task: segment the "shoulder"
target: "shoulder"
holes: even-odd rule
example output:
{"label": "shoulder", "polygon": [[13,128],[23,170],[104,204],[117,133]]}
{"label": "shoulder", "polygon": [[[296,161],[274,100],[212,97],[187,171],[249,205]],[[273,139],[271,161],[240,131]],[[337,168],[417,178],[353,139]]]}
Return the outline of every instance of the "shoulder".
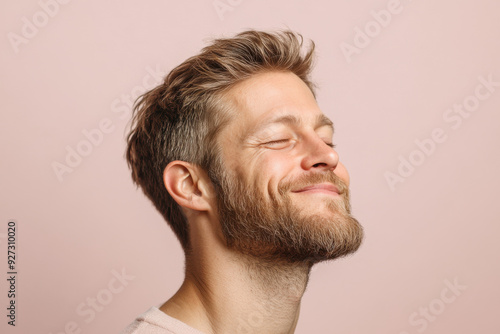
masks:
{"label": "shoulder", "polygon": [[157,307],[152,307],[140,315],[119,334],[150,334],[176,334],[168,329],[167,324],[162,323],[163,314]]}
{"label": "shoulder", "polygon": [[177,319],[171,317],[163,312],[158,307],[154,306],[139,316],[119,334],[204,334],[180,321]]}

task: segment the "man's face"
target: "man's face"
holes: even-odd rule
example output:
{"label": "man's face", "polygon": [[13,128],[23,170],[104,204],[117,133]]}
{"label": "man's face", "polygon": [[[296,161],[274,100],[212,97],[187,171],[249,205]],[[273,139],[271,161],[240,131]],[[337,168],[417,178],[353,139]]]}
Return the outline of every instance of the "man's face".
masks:
{"label": "man's face", "polygon": [[361,243],[363,231],[356,219],[351,216],[348,190],[349,176],[332,146],[333,124],[320,110],[310,90],[304,82],[294,74],[287,72],[266,72],[254,76],[234,86],[225,97],[233,108],[231,121],[219,134],[221,152],[216,171],[218,187],[218,211],[223,236],[228,246],[246,254],[271,261],[302,262],[313,263],[342,256],[355,251]]}

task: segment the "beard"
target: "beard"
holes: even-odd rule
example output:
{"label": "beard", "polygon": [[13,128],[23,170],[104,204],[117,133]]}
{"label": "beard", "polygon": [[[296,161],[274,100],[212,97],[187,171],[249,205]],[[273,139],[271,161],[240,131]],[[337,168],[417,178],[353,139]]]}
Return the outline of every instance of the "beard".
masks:
{"label": "beard", "polygon": [[[219,165],[212,175],[218,198],[218,211],[221,228],[227,247],[267,263],[279,262],[292,264],[305,263],[310,266],[321,261],[332,260],[353,253],[360,247],[363,237],[363,228],[351,214],[348,185],[332,171],[304,174],[294,179],[283,180],[279,183],[277,192],[270,191],[268,199],[259,191],[256,185],[245,184],[244,178],[231,174]],[[339,196],[328,196],[307,210],[302,210],[293,203],[290,193],[292,189],[299,189],[326,181],[335,185],[339,191]],[[320,213],[319,206],[326,206]],[[301,199],[300,194],[296,201]]]}

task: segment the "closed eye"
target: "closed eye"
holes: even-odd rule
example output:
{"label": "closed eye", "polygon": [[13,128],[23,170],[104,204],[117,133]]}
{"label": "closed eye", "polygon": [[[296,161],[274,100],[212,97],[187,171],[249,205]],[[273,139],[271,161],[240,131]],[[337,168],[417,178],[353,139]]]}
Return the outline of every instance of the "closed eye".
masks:
{"label": "closed eye", "polygon": [[285,143],[289,141],[289,139],[283,139],[279,140],[271,141],[264,144],[269,145],[280,144]]}
{"label": "closed eye", "polygon": [[[278,148],[284,147],[282,148],[287,147],[290,141],[290,139],[283,139],[279,140],[276,140],[264,143],[265,146],[270,146],[274,148],[276,148],[278,145]],[[332,143],[326,142],[325,143],[326,145],[332,148],[334,148],[338,145]]]}
{"label": "closed eye", "polygon": [[264,143],[263,145],[272,149],[280,149],[288,147],[291,143],[291,139],[282,139],[280,140],[275,140]]}

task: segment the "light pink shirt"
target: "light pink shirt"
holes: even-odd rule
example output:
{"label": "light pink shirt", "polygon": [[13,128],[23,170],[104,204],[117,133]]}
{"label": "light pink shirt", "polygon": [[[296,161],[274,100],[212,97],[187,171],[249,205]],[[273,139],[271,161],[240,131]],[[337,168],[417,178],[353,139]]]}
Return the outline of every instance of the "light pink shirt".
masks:
{"label": "light pink shirt", "polygon": [[191,327],[177,319],[171,317],[162,311],[158,307],[154,306],[136,318],[135,321],[125,328],[120,334],[205,334]]}

